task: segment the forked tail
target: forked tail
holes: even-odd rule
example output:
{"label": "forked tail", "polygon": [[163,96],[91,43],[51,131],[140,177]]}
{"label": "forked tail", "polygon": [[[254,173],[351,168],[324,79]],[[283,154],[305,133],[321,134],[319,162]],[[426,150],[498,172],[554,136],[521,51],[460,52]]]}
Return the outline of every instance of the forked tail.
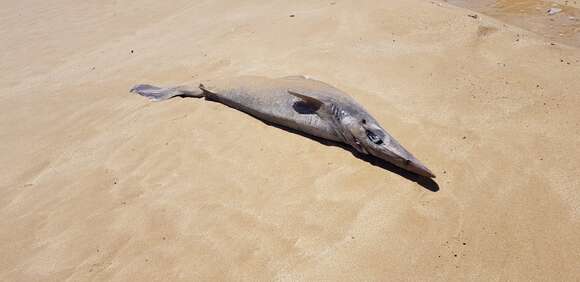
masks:
{"label": "forked tail", "polygon": [[136,93],[149,99],[153,101],[160,101],[169,99],[176,96],[185,97],[192,97],[199,98],[204,97],[204,91],[198,87],[180,86],[175,87],[163,88],[146,84],[140,84],[135,86],[129,91],[135,93]]}

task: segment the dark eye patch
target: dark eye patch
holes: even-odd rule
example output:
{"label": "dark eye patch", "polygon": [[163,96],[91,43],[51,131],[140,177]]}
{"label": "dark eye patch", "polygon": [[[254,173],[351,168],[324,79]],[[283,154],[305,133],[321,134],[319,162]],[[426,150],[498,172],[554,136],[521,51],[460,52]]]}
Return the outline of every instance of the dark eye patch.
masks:
{"label": "dark eye patch", "polygon": [[374,143],[378,145],[379,145],[383,144],[383,140],[379,139],[381,138],[377,136],[377,135],[372,132],[368,130],[366,130],[366,134],[369,139],[370,140]]}

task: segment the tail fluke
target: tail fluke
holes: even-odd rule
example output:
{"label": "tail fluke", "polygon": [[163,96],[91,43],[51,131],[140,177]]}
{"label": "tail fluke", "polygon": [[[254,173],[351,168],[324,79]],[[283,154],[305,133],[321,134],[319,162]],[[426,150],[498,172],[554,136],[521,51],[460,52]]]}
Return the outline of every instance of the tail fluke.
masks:
{"label": "tail fluke", "polygon": [[176,96],[187,97],[193,97],[200,98],[204,96],[204,91],[197,87],[194,88],[185,86],[180,86],[167,88],[163,88],[146,84],[140,84],[135,86],[129,91],[135,93],[136,93],[149,99],[153,101],[161,101],[169,99]]}

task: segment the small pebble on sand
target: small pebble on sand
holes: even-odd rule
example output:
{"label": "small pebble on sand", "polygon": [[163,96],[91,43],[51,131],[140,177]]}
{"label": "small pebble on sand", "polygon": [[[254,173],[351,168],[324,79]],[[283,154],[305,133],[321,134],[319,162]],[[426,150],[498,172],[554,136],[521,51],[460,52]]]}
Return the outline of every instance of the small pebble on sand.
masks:
{"label": "small pebble on sand", "polygon": [[551,7],[553,8],[549,8],[547,11],[547,14],[550,15],[554,15],[561,12],[563,10],[559,8]]}

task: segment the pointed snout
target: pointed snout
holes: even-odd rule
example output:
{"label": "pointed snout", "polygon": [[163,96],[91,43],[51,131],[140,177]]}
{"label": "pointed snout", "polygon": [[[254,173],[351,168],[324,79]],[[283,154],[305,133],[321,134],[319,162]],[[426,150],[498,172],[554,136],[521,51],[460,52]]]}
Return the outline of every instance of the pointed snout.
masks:
{"label": "pointed snout", "polygon": [[427,167],[417,160],[415,159],[416,160],[409,161],[406,168],[408,170],[425,177],[434,178],[436,177]]}
{"label": "pointed snout", "polygon": [[401,168],[419,175],[430,178],[434,178],[436,177],[430,169],[423,164],[404,148],[396,141],[392,138],[390,142],[381,146],[372,146],[370,151],[372,155],[373,155],[389,162]]}

